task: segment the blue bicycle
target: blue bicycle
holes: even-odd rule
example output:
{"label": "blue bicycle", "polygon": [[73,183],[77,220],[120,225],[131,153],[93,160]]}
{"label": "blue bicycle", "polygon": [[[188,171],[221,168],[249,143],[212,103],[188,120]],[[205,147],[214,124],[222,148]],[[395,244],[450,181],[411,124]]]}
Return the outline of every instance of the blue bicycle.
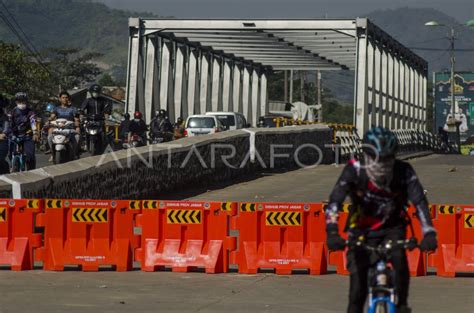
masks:
{"label": "blue bicycle", "polygon": [[21,172],[28,171],[28,167],[27,157],[24,151],[24,142],[28,140],[32,140],[32,136],[12,136],[10,141],[13,145],[11,159],[11,173],[17,172]]}
{"label": "blue bicycle", "polygon": [[396,241],[388,241],[377,246],[368,245],[363,241],[359,241],[348,243],[349,249],[364,249],[375,254],[377,258],[377,262],[375,262],[375,267],[370,268],[368,275],[369,289],[368,308],[367,313],[396,313],[396,309],[397,293],[394,282],[394,272],[389,262],[392,250],[401,248],[411,250],[415,249],[418,245],[416,238],[409,238],[411,239]]}

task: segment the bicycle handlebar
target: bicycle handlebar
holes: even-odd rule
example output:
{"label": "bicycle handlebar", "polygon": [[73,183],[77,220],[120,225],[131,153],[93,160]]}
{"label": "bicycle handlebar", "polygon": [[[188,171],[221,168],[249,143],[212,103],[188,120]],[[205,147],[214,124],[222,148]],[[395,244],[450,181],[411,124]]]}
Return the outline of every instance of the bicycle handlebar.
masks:
{"label": "bicycle handlebar", "polygon": [[414,250],[416,248],[420,248],[416,238],[413,237],[405,240],[399,240],[394,242],[390,240],[390,241],[385,242],[376,246],[369,245],[362,240],[352,241],[346,241],[346,246],[350,249],[358,248],[362,248],[366,250],[381,253],[385,253],[399,247],[406,249],[410,251]]}

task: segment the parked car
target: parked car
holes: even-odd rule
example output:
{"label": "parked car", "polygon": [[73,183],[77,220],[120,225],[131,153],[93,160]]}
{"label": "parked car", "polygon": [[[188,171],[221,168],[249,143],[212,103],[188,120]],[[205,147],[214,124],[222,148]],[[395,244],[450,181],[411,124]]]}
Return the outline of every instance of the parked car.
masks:
{"label": "parked car", "polygon": [[206,112],[206,115],[211,116],[216,116],[221,123],[222,123],[225,128],[225,130],[233,130],[245,128],[250,127],[247,123],[247,122],[243,114],[236,112]]}
{"label": "parked car", "polygon": [[185,125],[185,130],[184,134],[189,137],[201,135],[212,134],[218,132],[224,131],[226,129],[216,116],[206,115],[192,115],[187,118]]}

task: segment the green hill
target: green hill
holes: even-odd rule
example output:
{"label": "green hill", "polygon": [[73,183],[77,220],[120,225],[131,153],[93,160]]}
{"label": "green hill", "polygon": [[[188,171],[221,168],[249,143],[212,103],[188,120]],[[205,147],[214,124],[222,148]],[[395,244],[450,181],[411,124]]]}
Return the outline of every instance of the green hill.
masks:
{"label": "green hill", "polygon": [[[10,12],[22,27],[33,43],[39,50],[50,47],[71,47],[80,48],[86,51],[95,51],[105,55],[98,61],[109,67],[126,68],[128,40],[128,17],[133,16],[155,16],[150,13],[142,13],[112,9],[103,4],[85,0],[2,0]],[[11,42],[18,42],[17,38],[7,27],[4,22],[0,19],[0,40]],[[3,14],[8,15],[7,11],[0,7]]]}

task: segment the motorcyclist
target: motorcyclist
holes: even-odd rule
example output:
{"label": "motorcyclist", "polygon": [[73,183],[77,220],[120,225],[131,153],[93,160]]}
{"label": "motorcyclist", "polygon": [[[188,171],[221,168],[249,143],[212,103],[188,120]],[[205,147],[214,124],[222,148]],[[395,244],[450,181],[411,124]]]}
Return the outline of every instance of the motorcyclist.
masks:
{"label": "motorcyclist", "polygon": [[128,137],[130,121],[130,115],[129,113],[125,113],[123,116],[123,121],[121,121],[119,128],[119,135],[121,140],[123,141],[127,139]]}
{"label": "motorcyclist", "polygon": [[[39,140],[38,131],[36,125],[36,116],[33,110],[28,105],[28,95],[24,92],[18,92],[15,96],[16,107],[9,113],[10,119],[9,123],[10,125],[10,135],[15,137],[26,136],[23,145],[24,152],[26,155],[26,160],[29,170],[35,169],[36,165],[35,150],[35,142]],[[11,154],[14,151],[15,147],[13,143],[10,147]]]}
{"label": "motorcyclist", "polygon": [[147,126],[145,122],[143,121],[142,117],[142,113],[138,111],[137,110],[134,114],[134,119],[130,122],[129,127],[128,140],[129,144],[131,139],[132,135],[138,135],[141,139],[143,144],[146,145],[146,136]]}
{"label": "motorcyclist", "polygon": [[162,109],[158,111],[157,111],[155,115],[155,118],[151,121],[150,126],[150,137],[153,138],[163,138],[165,142],[166,141],[172,140],[171,139],[173,131],[173,128],[171,124],[168,119],[166,110]]}
{"label": "motorcyclist", "polygon": [[[81,122],[85,114],[87,120],[93,116],[97,119],[102,120],[107,120],[112,110],[112,103],[105,98],[100,95],[102,90],[101,86],[97,84],[90,85],[89,91],[91,98],[86,99],[81,106]],[[102,139],[102,145],[104,145],[106,139],[104,135]],[[104,128],[103,135],[105,132],[105,122],[104,124]],[[100,147],[103,149],[105,146]]]}
{"label": "motorcyclist", "polygon": [[[76,157],[78,157],[79,153],[78,144],[80,136],[80,125],[79,116],[78,112],[76,108],[70,105],[70,97],[69,93],[65,91],[61,91],[59,95],[60,106],[53,109],[51,113],[51,120],[64,119],[74,122],[74,126],[76,131],[76,134],[70,138],[73,150]],[[54,128],[49,128],[48,141],[51,151],[53,151],[53,137],[52,133]],[[49,161],[53,160],[52,155]]]}
{"label": "motorcyclist", "polygon": [[[416,208],[424,236],[419,247],[424,251],[431,251],[437,248],[436,232],[434,228],[430,217],[427,198],[414,170],[410,164],[396,159],[397,141],[393,133],[385,128],[375,127],[366,133],[363,140],[363,160],[353,159],[346,165],[331,194],[326,212],[326,221],[327,243],[329,250],[343,250],[346,242],[339,236],[338,221],[338,213],[347,195],[352,199],[353,208],[349,213],[344,231],[348,233],[349,242],[356,240],[363,236],[368,244],[375,245],[387,240],[404,240],[406,236],[407,216],[405,208],[410,201]],[[367,278],[370,265],[370,254],[365,250],[349,249],[347,253],[347,266],[350,273],[350,283],[348,313],[362,313],[368,292],[368,285]],[[409,281],[409,270],[405,249],[398,249],[393,251],[391,261],[396,274],[395,282],[398,293],[397,312],[402,313],[411,312],[407,304]]]}
{"label": "motorcyclist", "polygon": [[9,150],[8,143],[8,139],[7,135],[9,131],[9,120],[7,116],[4,111],[4,107],[8,101],[0,95],[0,175],[9,173],[9,165],[6,159]]}
{"label": "motorcyclist", "polygon": [[112,108],[111,102],[101,96],[101,90],[102,90],[101,86],[97,84],[90,85],[89,92],[92,97],[87,99],[81,104],[81,109],[82,113],[84,113],[88,116],[93,115],[97,115],[107,120],[111,112]]}
{"label": "motorcyclist", "polygon": [[184,137],[184,133],[185,129],[184,121],[182,117],[178,117],[176,122],[173,126],[173,139],[176,140]]}

